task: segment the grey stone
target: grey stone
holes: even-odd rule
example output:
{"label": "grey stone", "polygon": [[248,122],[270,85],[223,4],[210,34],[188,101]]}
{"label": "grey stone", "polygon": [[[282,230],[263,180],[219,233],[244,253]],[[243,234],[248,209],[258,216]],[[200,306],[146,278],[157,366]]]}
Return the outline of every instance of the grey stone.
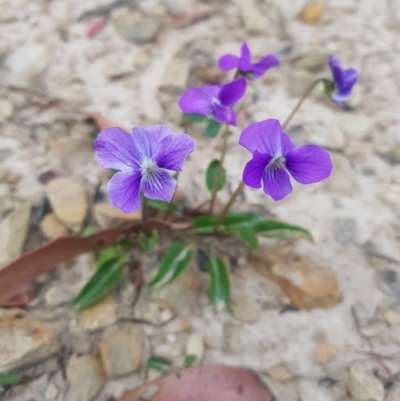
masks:
{"label": "grey stone", "polygon": [[322,146],[322,147],[334,150],[343,150],[345,146],[345,137],[343,132],[335,123],[330,123],[326,125],[319,123],[317,123],[310,128],[309,142]]}
{"label": "grey stone", "polygon": [[232,353],[240,353],[242,350],[241,338],[242,326],[231,322],[226,322],[223,326],[223,348],[225,352]]}
{"label": "grey stone", "polygon": [[13,113],[14,109],[14,107],[12,103],[7,99],[0,99],[0,118],[3,119],[7,119],[11,117]]}
{"label": "grey stone", "polygon": [[309,72],[301,70],[292,70],[289,75],[288,86],[289,93],[294,97],[298,97],[302,96],[312,83],[313,83],[315,79],[314,75]]}
{"label": "grey stone", "polygon": [[6,69],[6,73],[7,73],[5,82],[7,86],[23,89],[26,89],[33,85],[36,79],[43,73],[51,59],[52,55],[51,47],[47,45],[37,44],[31,43],[17,49],[9,55],[4,64]]}
{"label": "grey stone", "polygon": [[57,350],[57,341],[54,333],[50,326],[32,317],[26,311],[19,309],[0,309],[0,373],[7,372],[17,367],[49,357]]}
{"label": "grey stone", "polygon": [[81,357],[72,356],[67,367],[67,376],[69,383],[68,400],[90,401],[97,395],[105,383],[105,376],[102,367],[97,358],[90,355],[85,355]]}
{"label": "grey stone", "polygon": [[399,401],[400,399],[400,387],[398,387],[393,390],[390,391],[385,401]]}
{"label": "grey stone", "polygon": [[299,70],[307,71],[313,73],[323,70],[327,65],[327,55],[322,53],[316,52],[308,52],[310,53],[303,54],[297,57],[294,62],[294,69]]}
{"label": "grey stone", "polygon": [[93,305],[79,312],[79,319],[81,326],[85,329],[90,331],[99,329],[114,324],[117,320],[117,303],[112,297],[108,296],[107,297]]}
{"label": "grey stone", "polygon": [[256,5],[254,0],[234,0],[239,10],[241,19],[246,30],[249,34],[258,34],[262,33],[266,34],[268,27],[267,22],[260,13]]}
{"label": "grey stone", "polygon": [[358,364],[356,364],[352,366],[351,365],[349,373],[348,389],[351,395],[358,400],[363,401],[384,401],[385,391],[382,382],[373,375],[366,371],[364,367]]}
{"label": "grey stone", "polygon": [[336,242],[342,245],[346,245],[350,243],[354,240],[356,233],[356,221],[351,218],[339,218],[335,220],[334,227],[333,231]]}
{"label": "grey stone", "polygon": [[236,300],[232,300],[231,305],[232,312],[235,318],[241,321],[245,322],[249,322],[249,323],[258,321],[261,315],[261,308],[254,300],[247,296],[244,296]]}
{"label": "grey stone", "polygon": [[167,65],[160,87],[161,88],[172,93],[178,94],[186,89],[188,79],[189,75],[190,65],[191,64],[189,60],[178,59],[174,59]]}

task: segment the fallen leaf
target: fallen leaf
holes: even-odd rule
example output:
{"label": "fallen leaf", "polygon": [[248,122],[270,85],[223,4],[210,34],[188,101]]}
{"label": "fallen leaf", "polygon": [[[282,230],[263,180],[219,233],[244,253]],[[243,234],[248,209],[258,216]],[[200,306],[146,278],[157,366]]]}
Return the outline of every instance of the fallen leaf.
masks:
{"label": "fallen leaf", "polygon": [[300,14],[300,17],[302,21],[308,24],[313,24],[317,22],[321,19],[324,9],[324,4],[320,2],[314,2],[306,5],[303,9]]}
{"label": "fallen leaf", "polygon": [[220,9],[220,7],[212,7],[196,12],[192,13],[175,15],[171,18],[171,22],[170,24],[172,28],[182,29],[187,27],[193,24],[208,18],[217,13]]}
{"label": "fallen leaf", "polygon": [[[109,120],[103,116],[97,113],[86,113],[87,116],[92,119],[100,130],[103,130],[107,128],[119,126],[119,125]],[[130,129],[127,129],[123,127],[120,127],[125,131],[130,133]]]}
{"label": "fallen leaf", "polygon": [[128,226],[108,229],[100,231],[98,233],[88,236],[62,236],[38,249],[23,255],[18,259],[3,268],[0,272],[0,306],[8,303],[11,298],[17,295],[39,275],[48,272],[60,263],[74,258],[81,254],[95,251],[113,245],[120,239],[128,234],[137,233],[141,231],[151,232],[152,229],[174,229],[174,226],[158,220],[152,220],[148,219],[144,228],[142,222],[134,223]]}
{"label": "fallen leaf", "polygon": [[222,365],[199,365],[162,377],[141,385],[135,389],[126,392],[116,401],[136,401],[140,400],[153,401],[272,401],[276,399],[269,388],[261,382],[256,374],[252,371],[241,368],[235,368]]}
{"label": "fallen leaf", "polygon": [[105,20],[106,19],[102,18],[101,19],[97,21],[90,25],[88,30],[87,31],[87,36],[88,38],[92,38],[94,37],[104,28],[105,24]]}

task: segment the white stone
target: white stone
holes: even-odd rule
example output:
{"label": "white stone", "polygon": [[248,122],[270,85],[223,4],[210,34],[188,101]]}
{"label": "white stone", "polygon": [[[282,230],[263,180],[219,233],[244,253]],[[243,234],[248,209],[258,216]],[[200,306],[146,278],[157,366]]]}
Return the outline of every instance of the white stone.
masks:
{"label": "white stone", "polygon": [[351,366],[350,370],[348,386],[349,391],[352,396],[358,400],[363,401],[384,401],[385,391],[382,382],[373,375],[365,370],[364,366],[357,364],[352,366]]}
{"label": "white stone", "polygon": [[191,355],[196,357],[195,364],[200,363],[201,360],[204,354],[204,341],[203,336],[199,333],[193,332],[189,337],[187,341],[186,348],[186,355]]}

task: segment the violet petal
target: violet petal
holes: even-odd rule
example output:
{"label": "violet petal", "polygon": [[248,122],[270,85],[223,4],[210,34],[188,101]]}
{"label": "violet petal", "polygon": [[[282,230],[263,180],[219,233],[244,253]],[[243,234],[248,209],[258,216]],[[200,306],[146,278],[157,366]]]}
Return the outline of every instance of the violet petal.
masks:
{"label": "violet petal", "polygon": [[123,171],[119,172],[112,177],[107,186],[110,198],[110,201],[112,205],[126,213],[130,213],[139,209],[141,205],[140,196],[140,188],[141,174],[139,170],[127,172]]}
{"label": "violet petal", "polygon": [[211,113],[213,109],[213,98],[210,94],[203,90],[198,88],[191,88],[185,92],[181,98],[178,103],[183,112],[191,114],[193,113],[196,114],[207,115]]}
{"label": "violet petal", "polygon": [[330,176],[333,167],[330,155],[326,150],[316,145],[304,145],[292,150],[285,155],[286,163],[286,168],[296,181],[302,184],[310,184],[322,181]]}
{"label": "violet petal", "polygon": [[236,124],[236,113],[233,111],[225,107],[218,105],[216,105],[213,114],[213,118],[217,121],[221,123],[235,126]]}
{"label": "violet petal", "polygon": [[143,177],[142,182],[143,193],[145,197],[152,199],[161,200],[169,202],[171,201],[177,184],[176,180],[165,170],[159,169],[146,177]]}
{"label": "violet petal", "polygon": [[158,144],[158,148],[156,153],[154,159],[159,167],[175,171],[181,171],[184,162],[188,154],[193,151],[195,145],[193,139],[188,135],[184,133],[173,133],[166,137]]}
{"label": "violet petal", "polygon": [[240,78],[222,86],[219,92],[218,97],[222,105],[230,107],[236,104],[243,96],[246,90],[247,84],[245,78]]}
{"label": "violet petal", "polygon": [[270,196],[273,200],[277,201],[281,200],[285,197],[292,192],[292,187],[289,176],[284,167],[272,166],[264,169],[263,176],[262,178],[264,186],[263,188],[265,193]]}
{"label": "violet petal", "polygon": [[262,58],[259,62],[252,65],[252,69],[254,78],[258,78],[262,76],[269,69],[280,64],[279,58],[276,56],[272,54],[271,54]]}
{"label": "violet petal", "polygon": [[94,144],[96,156],[101,166],[106,169],[124,170],[128,170],[139,167],[140,159],[140,155],[135,147],[132,135],[128,134],[121,129],[116,127],[108,128],[100,132]]}
{"label": "violet petal", "polygon": [[243,43],[241,49],[241,55],[239,59],[238,66],[239,70],[243,72],[248,72],[251,68],[251,54],[248,46],[247,43]]}
{"label": "violet petal", "polygon": [[253,157],[246,165],[243,172],[243,180],[246,185],[252,188],[261,188],[261,182],[265,168],[272,159],[270,155],[261,153],[256,150],[253,154]]}
{"label": "violet petal", "polygon": [[223,56],[221,56],[218,62],[218,65],[220,69],[224,71],[228,71],[234,68],[237,68],[239,59],[237,56],[229,54]]}

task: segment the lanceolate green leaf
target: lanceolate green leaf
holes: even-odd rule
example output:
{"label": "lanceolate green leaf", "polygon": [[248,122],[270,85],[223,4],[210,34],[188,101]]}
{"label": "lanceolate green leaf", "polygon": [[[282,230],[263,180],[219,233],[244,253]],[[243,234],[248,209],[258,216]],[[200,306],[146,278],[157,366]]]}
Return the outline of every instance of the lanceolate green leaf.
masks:
{"label": "lanceolate green leaf", "polygon": [[211,138],[212,138],[216,137],[220,129],[221,125],[221,124],[217,122],[210,118],[205,129],[205,133],[206,137]]}
{"label": "lanceolate green leaf", "polygon": [[147,367],[155,370],[162,371],[163,369],[172,365],[171,361],[163,357],[159,356],[152,356],[154,357],[150,357],[147,361]]}
{"label": "lanceolate green leaf", "polygon": [[[219,160],[213,160],[209,165],[206,171],[206,185],[208,190],[212,193],[216,184],[218,168],[219,166]],[[219,179],[219,184],[217,188],[217,191],[221,190],[225,187],[226,183],[226,172],[225,168],[222,168]]]}
{"label": "lanceolate green leaf", "polygon": [[158,271],[155,277],[151,281],[148,285],[150,289],[161,286],[169,283],[176,279],[186,268],[193,257],[193,252],[190,246],[183,247],[180,241],[175,241],[171,246],[162,261]]}
{"label": "lanceolate green leaf", "polygon": [[259,243],[258,244],[258,239],[253,227],[249,226],[239,226],[234,228],[234,232],[238,238],[242,240],[247,246],[254,249],[258,247]]}
{"label": "lanceolate green leaf", "polygon": [[185,367],[189,367],[195,362],[197,358],[196,355],[195,355],[190,354],[185,356],[184,363]]}
{"label": "lanceolate green leaf", "polygon": [[[158,200],[148,199],[147,200],[148,206],[159,211],[161,211],[163,212],[167,210],[168,206],[168,202]],[[173,200],[172,203],[170,210],[173,214],[174,213],[177,211],[177,207],[175,202]]]}
{"label": "lanceolate green leaf", "polygon": [[117,258],[117,252],[115,248],[113,247],[102,249],[99,256],[96,260],[96,270],[97,270],[105,263],[111,259]]}
{"label": "lanceolate green leaf", "polygon": [[211,256],[209,261],[207,265],[210,276],[210,280],[209,295],[211,303],[215,306],[218,310],[226,306],[229,300],[230,294],[230,286],[228,274],[227,270],[224,263],[221,258]]}
{"label": "lanceolate green leaf", "polygon": [[16,373],[8,372],[10,373],[0,373],[0,386],[9,386],[17,384],[20,380],[20,376]]}
{"label": "lanceolate green leaf", "polygon": [[73,303],[74,310],[81,310],[90,306],[105,296],[110,290],[116,286],[122,275],[123,271],[123,262],[117,258],[112,258],[101,265],[82,290],[74,300]]}
{"label": "lanceolate green leaf", "polygon": [[140,232],[138,236],[139,241],[144,251],[149,252],[153,250],[157,242],[158,238],[158,231],[154,229],[153,228],[151,236],[148,237],[144,232]]}

